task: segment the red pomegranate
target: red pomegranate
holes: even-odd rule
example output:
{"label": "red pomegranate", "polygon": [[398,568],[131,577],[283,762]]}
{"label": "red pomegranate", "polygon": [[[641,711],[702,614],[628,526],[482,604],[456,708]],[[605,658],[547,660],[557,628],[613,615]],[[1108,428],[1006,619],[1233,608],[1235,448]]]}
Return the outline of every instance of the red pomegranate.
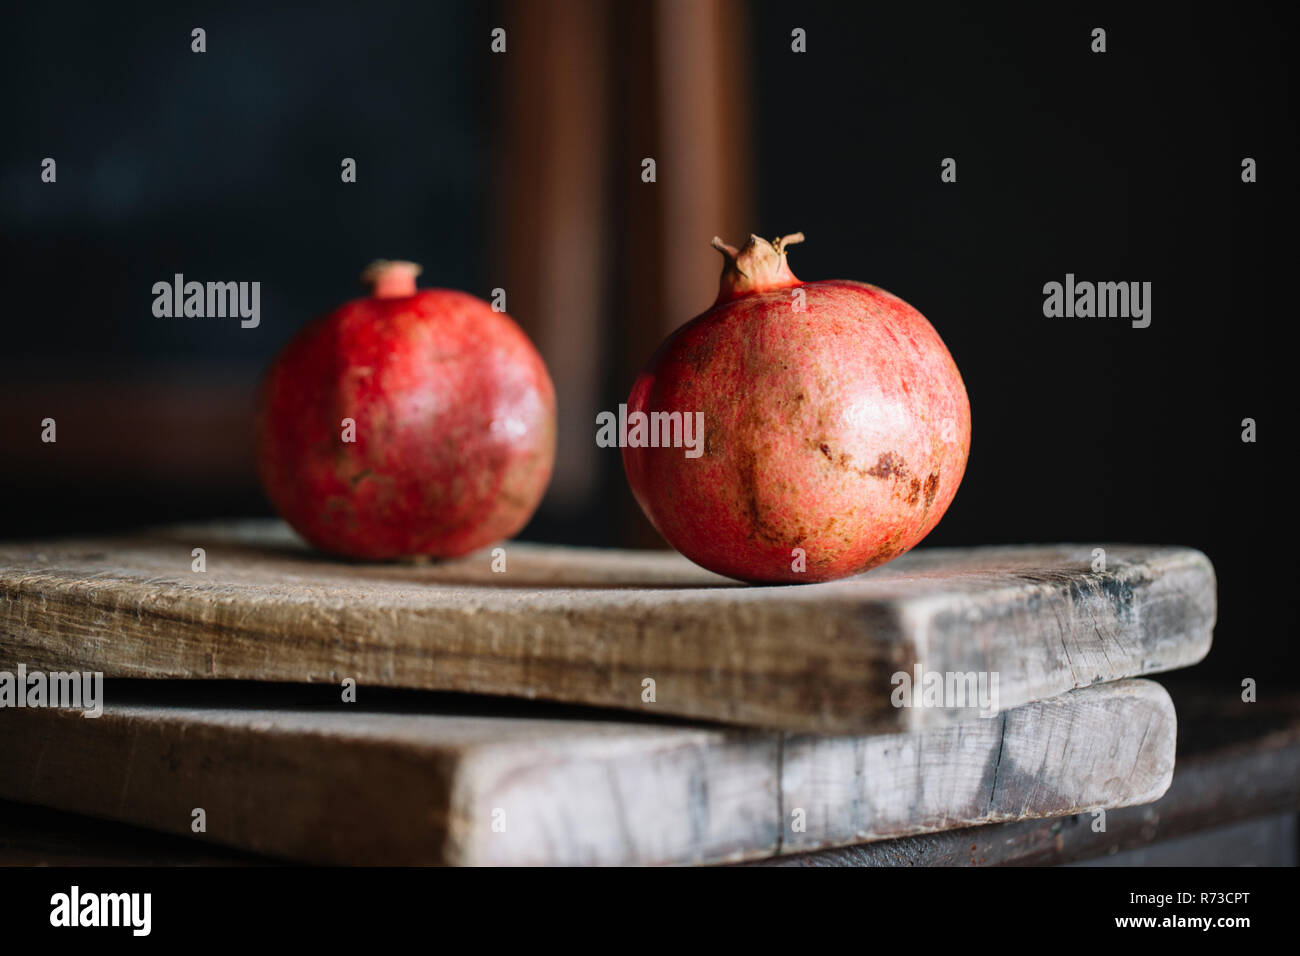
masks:
{"label": "red pomegranate", "polygon": [[259,467],[263,486],[278,512],[311,544],[337,554],[373,560],[416,555],[455,557],[514,534],[524,526],[541,500],[552,471],[556,434],[554,388],[542,359],[515,321],[475,297],[455,290],[415,288],[419,267],[407,262],[377,262],[365,273],[373,294],[347,303],[302,329],[272,364],[263,387],[258,432]]}
{"label": "red pomegranate", "polygon": [[[787,266],[786,247],[804,238],[797,234],[770,243],[753,235],[740,251],[714,239],[725,260],[719,297],[711,309],[682,326],[665,341],[634,383],[626,406],[629,424],[639,411],[651,418],[639,447],[631,447],[636,430],[629,429],[622,456],[630,485],[646,516],[673,547],[706,569],[749,582],[825,581],[881,565],[910,549],[935,527],[953,499],[964,472],[970,444],[970,408],[959,370],[935,330],[915,308],[880,288],[854,281],[799,282]],[[662,439],[672,420],[656,413],[702,413],[703,449],[697,458]]]}

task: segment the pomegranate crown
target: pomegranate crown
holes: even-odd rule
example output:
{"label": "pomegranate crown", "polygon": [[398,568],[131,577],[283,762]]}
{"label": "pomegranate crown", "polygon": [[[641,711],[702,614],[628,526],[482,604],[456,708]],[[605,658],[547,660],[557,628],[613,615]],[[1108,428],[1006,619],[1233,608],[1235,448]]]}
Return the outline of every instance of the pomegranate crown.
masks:
{"label": "pomegranate crown", "polygon": [[710,244],[724,255],[725,261],[720,283],[718,302],[724,302],[744,295],[798,285],[799,281],[790,270],[786,257],[787,246],[804,241],[804,235],[800,232],[778,238],[770,242],[752,233],[743,248],[737,249],[715,236]]}
{"label": "pomegranate crown", "polygon": [[362,283],[370,288],[372,297],[377,298],[400,298],[414,295],[417,291],[416,278],[422,271],[422,266],[412,262],[399,260],[376,260],[370,264],[362,274]]}

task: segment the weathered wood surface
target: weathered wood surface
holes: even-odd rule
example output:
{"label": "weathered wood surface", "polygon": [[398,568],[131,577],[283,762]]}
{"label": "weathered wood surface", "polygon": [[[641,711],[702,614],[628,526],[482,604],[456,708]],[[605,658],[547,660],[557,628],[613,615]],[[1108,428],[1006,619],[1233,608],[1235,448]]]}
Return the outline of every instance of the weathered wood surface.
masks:
{"label": "weathered wood surface", "polygon": [[594,864],[678,864],[734,861],[962,826],[1150,802],[1165,792],[1174,765],[1175,719],[1170,698],[1157,683],[1135,680],[1087,688],[995,716],[931,730],[856,738],[623,721],[410,713],[362,704],[268,706],[266,700],[229,703],[244,690],[200,685],[184,688],[188,703],[161,703],[109,684],[103,716],[90,720],[73,711],[36,708],[0,710],[0,797],[190,835],[194,808],[206,811],[206,840],[283,858],[313,862],[565,865]]}
{"label": "weathered wood surface", "polygon": [[[998,866],[1051,865],[1099,859],[1251,821],[1276,821],[1280,815],[1300,813],[1300,697],[1290,693],[1269,703],[1245,704],[1231,685],[1172,695],[1179,709],[1179,740],[1176,770],[1168,791],[1155,803],[1107,811],[1104,831],[1093,828],[1099,821],[1093,813],[1007,823],[999,826],[960,829],[756,861],[749,865],[808,866]],[[1235,861],[1269,866],[1272,854],[1259,853]],[[1184,861],[1217,866],[1224,854]],[[1152,861],[1165,866],[1166,857],[1152,854]],[[1201,706],[1210,700],[1219,702],[1213,707]],[[1207,853],[1214,848],[1207,842],[1203,846]]]}
{"label": "weathered wood surface", "polygon": [[[1199,853],[1189,859],[1200,865],[1294,865],[1295,847],[1275,847],[1273,854],[1245,844],[1236,827],[1254,827],[1256,837],[1300,811],[1300,697],[1291,696],[1272,707],[1265,703],[1242,705],[1231,687],[1185,687],[1176,682],[1170,690],[1178,715],[1178,757],[1170,789],[1156,803],[1108,811],[1105,831],[1095,831],[1093,813],[973,827],[759,860],[742,865],[829,866],[967,866],[1048,865],[1091,860],[1127,864],[1135,854],[1148,852],[1147,861],[1168,866],[1167,847],[1184,840],[1201,840]],[[269,857],[46,808],[0,801],[0,865],[263,865],[278,862]],[[1225,702],[1211,712],[1195,705],[1207,698]],[[1230,851],[1221,846],[1226,839],[1238,841]]]}
{"label": "weathered wood surface", "polygon": [[[676,555],[506,544],[506,572],[493,573],[490,551],[448,563],[371,565],[333,561],[308,550],[277,522],[187,528],[101,540],[0,545],[0,667],[97,670],[111,676],[338,682],[538,698],[775,728],[828,732],[917,729],[967,719],[971,708],[897,708],[890,703],[896,673],[996,673],[1002,709],[1088,685],[1187,666],[1209,650],[1216,609],[1214,569],[1202,553],[1185,547],[1106,546],[1106,571],[1093,571],[1093,545],[920,550],[852,580],[805,586],[749,587],[712,575]],[[205,548],[206,572],[192,571],[194,548]]]}

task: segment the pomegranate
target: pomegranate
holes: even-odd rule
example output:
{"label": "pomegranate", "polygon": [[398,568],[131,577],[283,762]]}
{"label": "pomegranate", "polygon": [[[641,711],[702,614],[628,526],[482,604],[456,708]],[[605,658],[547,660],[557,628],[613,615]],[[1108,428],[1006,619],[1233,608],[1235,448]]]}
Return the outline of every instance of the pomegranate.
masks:
{"label": "pomegranate", "polygon": [[[714,307],[679,328],[665,341],[636,380],[626,404],[629,422],[640,412],[649,417],[651,438],[622,450],[630,487],[645,514],[670,544],[699,565],[726,576],[752,582],[824,581],[854,574],[882,564],[912,548],[935,527],[953,499],[964,472],[970,441],[970,407],[959,371],[933,326],[911,305],[873,285],[843,280],[802,283],[789,270],[785,249],[804,238],[799,233],[769,242],[754,236],[739,250],[715,238],[712,243],[726,258]],[[693,458],[655,432],[668,431],[672,412],[703,413],[703,454]]]}
{"label": "pomegranate", "polygon": [[473,296],[455,290],[415,288],[419,267],[408,262],[378,262],[365,273],[373,294],[347,303],[303,328],[271,365],[263,387],[258,430],[259,469],[264,488],[277,510],[305,539],[323,550],[356,558],[381,559],[417,555],[455,557],[514,534],[529,520],[545,491],[553,465],[556,433],[554,388],[542,359],[515,321]]}

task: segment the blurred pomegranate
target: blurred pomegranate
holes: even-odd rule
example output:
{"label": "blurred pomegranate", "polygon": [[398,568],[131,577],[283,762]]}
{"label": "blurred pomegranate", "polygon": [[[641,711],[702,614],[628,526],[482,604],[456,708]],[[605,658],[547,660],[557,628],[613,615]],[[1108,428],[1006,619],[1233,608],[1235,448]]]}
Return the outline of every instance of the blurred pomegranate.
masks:
{"label": "blurred pomegranate", "polygon": [[365,274],[373,294],[347,303],[305,327],[273,362],[263,386],[258,429],[258,455],[262,483],[275,508],[305,539],[323,550],[356,558],[381,559],[415,555],[458,556],[514,534],[526,524],[543,496],[553,467],[556,428],[554,389],[543,361],[524,333],[509,317],[469,294],[443,289],[416,291],[417,265],[405,262],[377,262]]}
{"label": "blurred pomegranate", "polygon": [[713,245],[726,256],[718,299],[711,309],[682,326],[665,341],[633,385],[627,405],[628,420],[637,412],[703,412],[704,454],[693,459],[674,447],[623,447],[623,462],[633,493],[648,518],[673,547],[703,567],[734,578],[754,582],[825,581],[865,571],[908,551],[936,526],[953,499],[964,472],[970,444],[970,408],[960,373],[938,334],[918,310],[880,288],[854,281],[800,282],[787,267],[786,248],[804,237],[799,233],[770,243],[753,235],[739,251],[715,238]]}

